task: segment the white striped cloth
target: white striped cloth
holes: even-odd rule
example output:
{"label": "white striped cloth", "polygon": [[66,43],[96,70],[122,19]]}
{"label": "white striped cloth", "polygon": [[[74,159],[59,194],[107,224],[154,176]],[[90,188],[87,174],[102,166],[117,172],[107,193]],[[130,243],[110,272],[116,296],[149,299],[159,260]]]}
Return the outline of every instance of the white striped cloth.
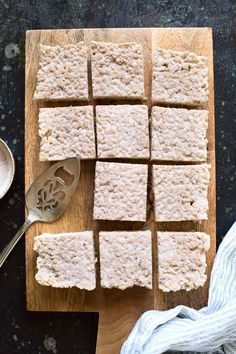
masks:
{"label": "white striped cloth", "polygon": [[168,353],[174,352],[218,354],[236,354],[236,221],[225,237],[220,246],[216,256],[211,274],[208,303],[207,307],[203,308],[198,311],[181,305],[167,311],[149,311],[143,314],[134,327],[130,335],[124,344],[121,350],[121,354],[156,354],[168,351]]}

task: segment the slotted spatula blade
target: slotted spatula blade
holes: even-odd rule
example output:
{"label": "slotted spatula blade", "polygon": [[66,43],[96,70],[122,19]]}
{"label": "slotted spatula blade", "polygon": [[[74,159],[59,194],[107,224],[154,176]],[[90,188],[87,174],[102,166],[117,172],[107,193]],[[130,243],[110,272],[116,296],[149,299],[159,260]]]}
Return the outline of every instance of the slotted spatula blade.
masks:
{"label": "slotted spatula blade", "polygon": [[77,188],[80,174],[80,161],[75,157],[58,162],[40,175],[32,184],[26,194],[26,204],[28,211],[28,216],[23,225],[14,237],[2,252],[0,255],[0,269],[3,264],[10,253],[28,228],[33,223],[37,221],[44,222],[53,222],[62,215],[67,208]]}

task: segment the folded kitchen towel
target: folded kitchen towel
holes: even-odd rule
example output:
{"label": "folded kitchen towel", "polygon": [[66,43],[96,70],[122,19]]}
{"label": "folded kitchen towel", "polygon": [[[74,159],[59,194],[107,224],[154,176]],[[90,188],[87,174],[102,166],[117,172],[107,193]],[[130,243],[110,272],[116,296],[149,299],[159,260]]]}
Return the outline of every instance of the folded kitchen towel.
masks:
{"label": "folded kitchen towel", "polygon": [[225,237],[220,246],[216,256],[211,274],[208,303],[207,307],[202,308],[198,311],[185,306],[178,306],[167,311],[149,311],[143,314],[136,324],[121,350],[121,354],[136,354],[140,353],[151,354],[156,354],[168,351],[168,353],[175,352],[215,354],[236,354],[236,221]]}

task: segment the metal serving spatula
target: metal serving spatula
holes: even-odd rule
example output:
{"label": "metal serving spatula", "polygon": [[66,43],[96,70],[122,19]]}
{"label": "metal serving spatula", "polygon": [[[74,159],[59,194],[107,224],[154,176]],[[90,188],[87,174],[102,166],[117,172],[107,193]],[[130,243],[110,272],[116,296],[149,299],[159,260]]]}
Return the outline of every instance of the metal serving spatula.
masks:
{"label": "metal serving spatula", "polygon": [[6,259],[17,243],[31,224],[37,221],[44,222],[53,222],[63,214],[69,204],[78,184],[80,172],[80,161],[76,158],[71,158],[57,163],[55,164],[39,176],[30,187],[26,195],[26,204],[28,211],[28,216],[23,225],[14,237],[2,252],[0,255],[0,269]]}

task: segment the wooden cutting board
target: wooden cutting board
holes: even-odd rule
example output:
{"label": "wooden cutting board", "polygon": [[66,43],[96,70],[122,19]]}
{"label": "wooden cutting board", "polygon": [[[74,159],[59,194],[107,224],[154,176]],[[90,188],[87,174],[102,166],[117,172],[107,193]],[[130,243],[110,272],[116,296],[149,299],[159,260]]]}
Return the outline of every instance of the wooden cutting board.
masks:
{"label": "wooden cutting board", "polygon": [[[145,53],[145,92],[147,99],[147,105],[151,106],[151,58],[152,50],[157,47],[183,51],[188,50],[208,57],[209,67],[209,100],[208,157],[208,161],[211,165],[211,175],[209,193],[209,220],[202,222],[188,222],[154,223],[152,207],[148,205],[148,219],[147,223],[133,222],[95,222],[92,217],[95,162],[87,161],[82,162],[82,168],[78,191],[74,197],[70,207],[60,219],[52,224],[37,223],[26,233],[26,275],[27,309],[31,311],[76,311],[99,312],[99,324],[97,342],[97,354],[118,354],[122,344],[128,335],[136,321],[145,310],[154,309],[164,310],[180,304],[184,304],[197,308],[204,306],[207,302],[208,283],[202,288],[195,291],[165,294],[157,289],[156,230],[197,231],[203,231],[211,235],[211,247],[208,253],[208,267],[207,272],[209,276],[215,253],[215,142],[214,127],[214,98],[212,30],[208,28],[168,28],[162,29],[156,28],[144,29],[97,29],[75,30],[48,30],[28,31],[26,35],[25,105],[25,182],[26,190],[38,175],[49,167],[49,163],[38,161],[39,151],[39,140],[37,134],[38,107],[56,106],[64,103],[38,103],[33,100],[39,59],[39,44],[58,45],[63,45],[80,41],[88,42],[92,40],[111,41],[117,42],[134,41],[142,45]],[[57,233],[66,231],[95,230],[96,250],[98,249],[98,230],[130,230],[151,228],[153,235],[153,273],[154,290],[147,290],[137,287],[123,291],[101,289],[99,285],[99,274],[97,289],[91,292],[74,289],[55,289],[38,285],[34,278],[36,268],[35,263],[36,259],[33,249],[33,236],[45,232]],[[149,200],[153,199],[149,187]]]}

